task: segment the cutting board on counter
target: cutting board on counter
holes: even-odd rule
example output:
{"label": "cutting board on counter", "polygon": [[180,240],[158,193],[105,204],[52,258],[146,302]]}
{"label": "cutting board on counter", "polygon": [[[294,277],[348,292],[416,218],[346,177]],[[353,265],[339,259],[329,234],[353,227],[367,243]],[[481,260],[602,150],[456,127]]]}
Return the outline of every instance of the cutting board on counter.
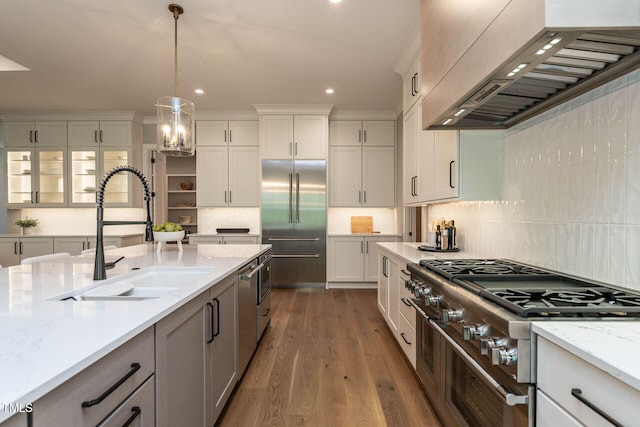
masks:
{"label": "cutting board on counter", "polygon": [[351,232],[355,234],[372,233],[373,231],[373,220],[372,216],[351,216]]}

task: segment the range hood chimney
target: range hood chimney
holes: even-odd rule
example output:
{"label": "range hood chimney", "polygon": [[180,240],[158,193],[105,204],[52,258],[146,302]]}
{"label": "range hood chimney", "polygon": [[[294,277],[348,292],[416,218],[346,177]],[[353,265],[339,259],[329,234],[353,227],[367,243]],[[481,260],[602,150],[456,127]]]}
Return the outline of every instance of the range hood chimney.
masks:
{"label": "range hood chimney", "polygon": [[640,0],[485,0],[481,2],[474,0],[422,0],[422,73],[421,85],[423,108],[423,129],[490,129],[510,127],[640,67]]}

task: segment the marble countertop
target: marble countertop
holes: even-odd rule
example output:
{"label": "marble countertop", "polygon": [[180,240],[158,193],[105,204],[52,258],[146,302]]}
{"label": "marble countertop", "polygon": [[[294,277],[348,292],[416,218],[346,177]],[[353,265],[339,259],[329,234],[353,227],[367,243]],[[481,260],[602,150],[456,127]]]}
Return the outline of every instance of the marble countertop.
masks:
{"label": "marble countertop", "polygon": [[377,242],[378,246],[389,251],[398,257],[403,259],[408,263],[417,263],[422,259],[448,259],[471,258],[478,258],[478,256],[461,250],[457,252],[434,252],[422,251],[418,249],[418,246],[427,244],[423,242]]}
{"label": "marble countertop", "polygon": [[[189,266],[207,267],[211,271],[195,280],[180,284],[178,289],[159,298],[139,301],[60,301],[50,299],[57,295],[97,284],[93,279],[93,255],[84,255],[39,264],[14,266],[0,269],[0,374],[0,404],[25,404],[33,402],[190,300],[261,253],[269,249],[271,245],[216,245],[212,244],[184,245],[183,251],[179,251],[177,246],[167,245],[160,253],[152,243],[107,250],[105,256],[107,262],[125,256],[113,269],[107,271],[107,281],[129,273],[135,268]],[[0,409],[0,423],[13,414]]]}
{"label": "marble countertop", "polygon": [[[52,237],[94,237],[97,235],[94,233],[86,233],[74,234],[70,233],[54,234],[40,234],[36,233],[32,234],[10,233],[6,234],[0,234],[0,237],[6,237],[13,238],[17,237],[21,238]],[[104,235],[106,237],[121,237],[140,236],[144,236],[144,233],[128,233],[124,234],[120,233],[111,233],[105,232]]]}
{"label": "marble countertop", "polygon": [[541,336],[637,390],[640,390],[640,321],[583,321],[533,322],[532,331]]}

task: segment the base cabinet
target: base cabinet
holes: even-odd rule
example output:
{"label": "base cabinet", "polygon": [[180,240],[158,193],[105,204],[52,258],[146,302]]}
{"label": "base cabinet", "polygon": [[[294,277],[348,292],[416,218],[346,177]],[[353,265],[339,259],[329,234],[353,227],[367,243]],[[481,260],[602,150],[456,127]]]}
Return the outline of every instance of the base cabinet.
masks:
{"label": "base cabinet", "polygon": [[103,427],[119,427],[124,426],[155,427],[155,383],[153,375],[137,390],[128,398],[106,419],[98,426]]}
{"label": "base cabinet", "polygon": [[240,235],[236,236],[228,235],[223,235],[217,236],[212,235],[208,236],[189,236],[189,244],[258,244],[258,236],[244,236]]}
{"label": "base cabinet", "polygon": [[375,243],[379,241],[385,241],[392,242],[400,240],[395,236],[379,236],[375,237],[353,236],[331,236],[329,239],[329,267],[328,282],[376,282],[378,279],[378,250]]}
{"label": "base cabinet", "polygon": [[[154,344],[153,327],[143,332],[41,398],[33,403],[33,426],[81,426],[98,425],[115,410],[120,410],[122,404],[136,391],[148,386],[149,380],[153,385],[154,363]],[[144,420],[153,421],[153,400],[147,399],[144,409]],[[108,394],[106,392],[115,385],[115,390]],[[150,392],[146,389],[141,394]],[[139,425],[154,425],[149,423]]]}
{"label": "base cabinet", "polygon": [[54,253],[53,237],[0,237],[0,264],[4,267],[20,264],[23,259],[38,256]]}
{"label": "base cabinet", "polygon": [[212,426],[221,412],[237,381],[236,369],[237,281],[236,276],[230,276],[157,323],[156,328],[156,380],[157,426]]}

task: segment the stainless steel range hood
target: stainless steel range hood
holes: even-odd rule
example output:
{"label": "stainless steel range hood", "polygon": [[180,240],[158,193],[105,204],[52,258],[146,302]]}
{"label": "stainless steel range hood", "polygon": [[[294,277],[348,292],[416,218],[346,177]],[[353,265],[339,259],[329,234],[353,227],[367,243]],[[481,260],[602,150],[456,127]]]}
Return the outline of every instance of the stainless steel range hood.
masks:
{"label": "stainless steel range hood", "polygon": [[[460,129],[507,128],[640,67],[640,0],[488,0],[479,3],[495,9],[491,11],[462,10],[465,6],[474,7],[471,0],[422,0],[423,42],[422,61],[423,129]],[[444,48],[449,42],[458,52],[447,52]],[[442,58],[443,66],[434,65],[434,58]],[[456,38],[455,29],[467,25]]]}

